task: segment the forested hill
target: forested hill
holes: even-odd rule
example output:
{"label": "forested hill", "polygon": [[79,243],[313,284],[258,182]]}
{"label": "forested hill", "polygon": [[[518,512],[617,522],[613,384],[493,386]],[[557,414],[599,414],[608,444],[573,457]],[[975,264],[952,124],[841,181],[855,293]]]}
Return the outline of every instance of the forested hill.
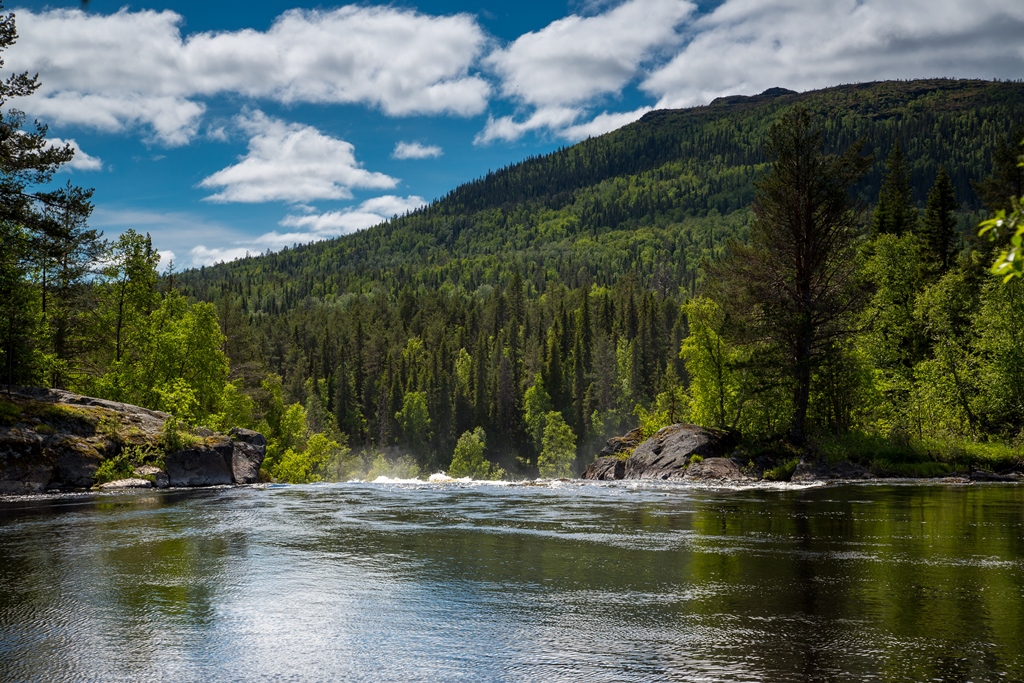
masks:
{"label": "forested hill", "polygon": [[[826,148],[842,152],[861,139],[875,162],[854,190],[869,206],[877,202],[887,159],[899,141],[910,173],[908,200],[922,208],[936,181],[941,166],[953,177],[952,219],[966,235],[979,221],[980,202],[970,184],[992,174],[994,150],[1016,163],[1006,140],[1013,126],[1024,122],[1024,83],[937,80],[854,85],[801,94],[775,89],[754,97],[730,97],[693,109],[654,112],[612,133],[502,169],[458,188],[426,208],[353,235],[175,275],[174,286],[187,295],[215,304],[234,382],[222,402],[227,406],[236,389],[254,397],[258,423],[276,445],[268,451],[269,470],[279,477],[290,435],[318,432],[344,437],[353,448],[399,448],[427,468],[448,468],[457,441],[476,454],[485,446],[489,458],[518,471],[569,472],[541,463],[542,452],[590,457],[609,435],[634,426],[687,416],[679,389],[689,381],[679,348],[690,332],[680,306],[700,290],[704,260],[719,254],[730,237],[746,237],[756,179],[768,169],[763,143],[772,124],[797,103],[809,108],[823,127]],[[295,409],[292,421],[283,419],[284,404],[303,401]]]}
{"label": "forested hill", "polygon": [[438,284],[447,281],[474,288],[486,282],[503,281],[517,267],[538,283],[552,278],[572,285],[582,281],[608,282],[608,278],[627,271],[636,272],[646,284],[664,287],[663,281],[692,286],[700,258],[728,237],[741,233],[747,217],[708,221],[750,207],[754,180],[764,167],[763,136],[782,110],[799,103],[821,116],[826,126],[826,146],[839,151],[863,139],[865,154],[874,154],[875,164],[856,189],[869,204],[876,200],[885,158],[898,139],[910,164],[914,198],[921,207],[941,165],[952,177],[958,201],[967,210],[981,206],[970,184],[991,171],[991,152],[1014,123],[1024,122],[1024,83],[951,80],[925,80],[852,85],[799,94],[775,88],[757,96],[721,98],[702,108],[655,111],[618,130],[541,157],[533,157],[461,186],[424,209],[357,234],[181,274],[180,281],[197,297],[210,300],[223,283],[244,280],[247,290],[263,282],[262,295],[248,301],[250,311],[280,312],[310,294],[319,298],[359,289],[372,282]]}

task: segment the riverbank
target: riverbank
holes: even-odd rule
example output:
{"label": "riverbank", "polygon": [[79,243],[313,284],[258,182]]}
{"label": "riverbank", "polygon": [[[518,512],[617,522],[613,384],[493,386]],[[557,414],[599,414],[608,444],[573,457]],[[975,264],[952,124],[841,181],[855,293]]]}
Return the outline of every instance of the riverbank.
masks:
{"label": "riverbank", "polygon": [[954,481],[987,481],[1024,482],[1024,461],[1018,451],[996,444],[974,444],[979,453],[970,453],[962,445],[959,453],[953,447],[924,449],[863,435],[851,435],[838,439],[829,439],[798,450],[783,441],[761,444],[743,443],[737,434],[682,423],[663,427],[648,439],[641,441],[638,430],[610,440],[599,456],[585,470],[582,478],[597,480],[640,480],[645,479],[736,482],[769,481],[813,482],[818,481],[856,481],[874,479],[933,479]]}
{"label": "riverbank", "polygon": [[235,428],[224,434],[201,428],[184,428],[168,414],[127,404],[45,388],[19,388],[0,396],[0,494],[37,494],[49,491],[136,488],[165,488],[251,484],[259,481],[259,470],[266,451],[266,440],[260,433]]}

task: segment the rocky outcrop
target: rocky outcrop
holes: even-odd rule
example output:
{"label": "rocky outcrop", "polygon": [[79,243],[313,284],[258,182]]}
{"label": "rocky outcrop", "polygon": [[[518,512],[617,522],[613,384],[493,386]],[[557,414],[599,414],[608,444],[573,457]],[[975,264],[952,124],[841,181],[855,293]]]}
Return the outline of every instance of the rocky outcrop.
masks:
{"label": "rocky outcrop", "polygon": [[[680,480],[685,478],[694,455],[705,459],[722,458],[734,445],[735,439],[731,434],[716,430],[709,430],[690,424],[681,423],[662,428],[650,438],[637,446],[631,455],[625,460],[613,457],[600,457],[587,468],[582,478],[603,480],[616,479],[643,479]],[[708,468],[709,478],[716,477],[725,471],[721,466]]]}
{"label": "rocky outcrop", "polygon": [[613,456],[611,457],[600,457],[588,466],[582,478],[593,480],[615,480],[624,478],[625,470],[625,460]]}
{"label": "rocky outcrop", "polygon": [[732,459],[723,457],[712,457],[690,464],[683,476],[685,480],[690,481],[711,483],[716,482],[732,482],[755,481],[758,477],[751,476],[743,472],[738,462]]}
{"label": "rocky outcrop", "polygon": [[195,445],[164,455],[160,446],[163,426],[169,416],[165,413],[118,402],[73,394],[65,391],[36,388],[20,388],[7,394],[0,394],[0,495],[40,493],[46,491],[90,488],[96,484],[96,472],[105,459],[118,456],[126,446],[149,448],[153,456],[143,460],[151,463],[135,468],[135,478],[110,483],[105,488],[133,487],[125,481],[144,481],[147,487],[230,485],[234,483],[247,484],[256,482],[266,447],[266,440],[261,434],[248,430],[233,430],[235,439],[207,430],[194,430]]}
{"label": "rocky outcrop", "polygon": [[266,452],[267,440],[262,434],[251,430],[239,428],[233,428],[228,432],[234,443],[232,458],[232,471],[234,482],[238,484],[252,484],[259,482],[259,471]]}
{"label": "rocky outcrop", "polygon": [[625,436],[617,436],[613,437],[606,442],[606,446],[600,451],[599,457],[606,457],[619,456],[623,454],[630,453],[640,445],[641,441],[641,432],[639,427],[630,431]]}
{"label": "rocky outcrop", "polygon": [[186,487],[228,485],[234,483],[232,472],[232,458],[234,450],[234,444],[231,439],[223,435],[215,435],[203,438],[203,442],[167,454],[165,458],[165,467],[171,487]]}
{"label": "rocky outcrop", "polygon": [[793,483],[808,483],[824,481],[865,480],[877,478],[863,467],[845,461],[832,465],[822,461],[801,461],[797,466],[790,480]]}

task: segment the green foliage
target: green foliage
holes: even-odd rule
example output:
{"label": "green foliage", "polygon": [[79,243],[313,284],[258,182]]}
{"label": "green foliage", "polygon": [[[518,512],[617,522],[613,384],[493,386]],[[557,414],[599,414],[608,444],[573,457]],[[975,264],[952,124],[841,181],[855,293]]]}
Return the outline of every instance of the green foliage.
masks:
{"label": "green foliage", "polygon": [[877,206],[873,218],[872,228],[875,234],[903,235],[914,230],[918,221],[918,213],[913,201],[913,190],[910,171],[906,163],[899,141],[897,139],[886,162],[886,171],[883,178]]}
{"label": "green foliage", "polygon": [[12,426],[16,424],[20,421],[22,414],[22,410],[20,406],[14,403],[0,400],[0,426]]}
{"label": "green foliage", "polygon": [[[998,206],[1000,201],[1007,202],[1009,207],[996,209],[993,217],[982,222],[979,227],[979,235],[988,235],[991,240],[1010,243],[1003,250],[992,266],[992,273],[1003,277],[1003,281],[1007,282],[1024,274],[1024,205],[1024,154],[1018,158],[1017,168],[1008,172],[1004,170],[1003,175],[1009,175],[1010,179],[1001,181],[998,177],[991,182],[991,186],[986,186],[989,196],[996,195],[989,201]],[[1001,169],[997,165],[997,174]],[[1003,190],[1007,194],[1000,195]]]}
{"label": "green foliage", "polygon": [[551,399],[545,388],[541,377],[539,373],[535,376],[533,384],[524,394],[524,422],[533,442],[539,450],[542,446],[543,435],[546,424],[546,416],[553,408]]}
{"label": "green foliage", "polygon": [[424,450],[431,438],[431,421],[426,393],[421,391],[412,391],[405,394],[403,398],[402,409],[396,413],[395,417],[399,424],[403,435],[412,448],[418,452]]}
{"label": "green foliage", "polygon": [[542,443],[542,448],[538,461],[539,474],[543,478],[563,478],[572,476],[572,465],[575,459],[576,451],[576,437],[571,428],[567,425],[559,412],[552,411],[547,414]]}
{"label": "green foliage", "polygon": [[956,214],[958,206],[956,200],[954,188],[945,167],[941,167],[934,185],[929,193],[924,216],[920,231],[923,246],[931,263],[935,264],[933,269],[940,273],[947,271],[953,264],[955,255],[958,250],[957,219]]}
{"label": "green foliage", "polygon": [[208,416],[204,424],[211,429],[225,433],[232,428],[237,427],[251,429],[256,426],[254,417],[256,408],[254,399],[244,392],[240,383],[232,382],[227,382],[217,403],[217,412]]}
{"label": "green foliage", "polygon": [[451,463],[448,470],[448,475],[453,478],[491,479],[495,480],[503,478],[504,471],[499,467],[487,461],[484,456],[485,446],[485,432],[478,426],[474,431],[463,433],[456,444]]}
{"label": "green foliage", "polygon": [[163,460],[161,454],[150,446],[137,446],[129,445],[122,448],[119,453],[102,461],[99,466],[94,476],[96,485],[118,480],[136,477],[135,468],[147,464],[163,468]]}
{"label": "green foliage", "polygon": [[333,465],[347,456],[349,449],[321,433],[311,435],[302,450],[287,449],[270,472],[276,481],[298,484],[313,483],[325,480]]}
{"label": "green foliage", "polygon": [[770,481],[790,481],[799,463],[799,458],[793,458],[775,467],[765,470],[763,474],[763,479]]}

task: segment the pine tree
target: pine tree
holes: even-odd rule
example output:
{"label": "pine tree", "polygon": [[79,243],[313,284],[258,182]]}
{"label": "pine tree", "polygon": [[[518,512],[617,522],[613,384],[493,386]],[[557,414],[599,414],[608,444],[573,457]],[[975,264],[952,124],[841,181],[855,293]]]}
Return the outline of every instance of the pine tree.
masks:
{"label": "pine tree", "polygon": [[928,256],[936,266],[936,270],[941,274],[948,270],[952,264],[956,252],[957,242],[956,228],[957,224],[956,215],[957,207],[954,188],[945,167],[941,167],[935,182],[929,193],[923,222],[920,227],[919,234]]}
{"label": "pine tree", "polygon": [[792,388],[791,439],[799,444],[804,442],[812,374],[824,351],[851,331],[842,321],[861,306],[862,294],[856,283],[854,253],[860,217],[850,198],[850,188],[862,177],[871,161],[859,156],[859,145],[839,156],[822,153],[822,129],[813,123],[810,111],[799,106],[781,117],[769,132],[767,150],[772,161],[771,170],[758,184],[754,208],[756,219],[751,227],[749,244],[733,244],[726,259],[713,265],[711,272],[716,300],[747,330],[743,334],[759,344],[776,350],[782,375]]}
{"label": "pine tree", "polygon": [[886,163],[886,172],[881,188],[872,226],[874,234],[893,234],[900,235],[913,230],[918,220],[918,212],[913,202],[911,179],[900,144],[896,141]]}

